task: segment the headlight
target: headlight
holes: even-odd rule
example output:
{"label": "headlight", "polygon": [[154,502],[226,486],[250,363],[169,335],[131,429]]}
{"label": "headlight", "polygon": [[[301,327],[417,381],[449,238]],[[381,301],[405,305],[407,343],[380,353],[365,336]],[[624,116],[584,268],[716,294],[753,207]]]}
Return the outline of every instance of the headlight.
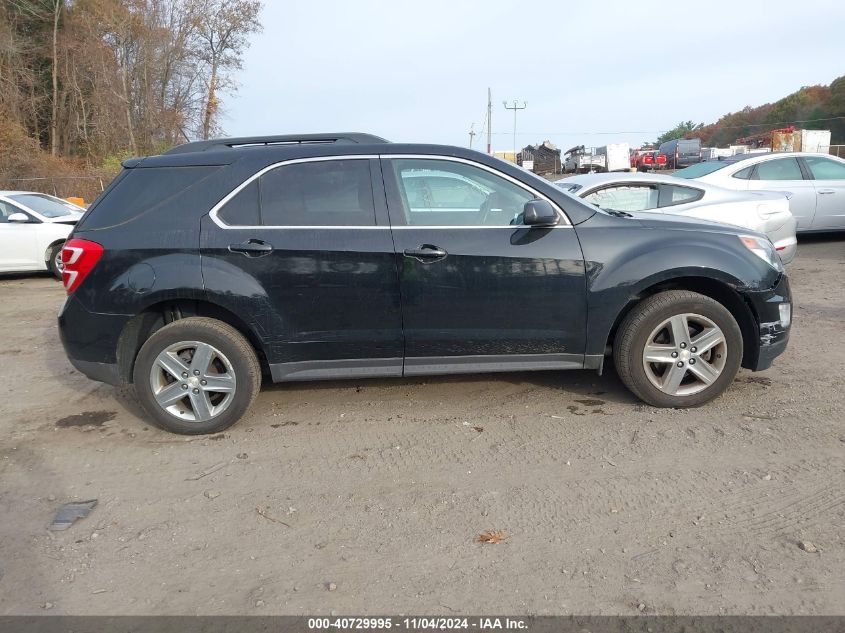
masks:
{"label": "headlight", "polygon": [[740,235],[739,239],[748,249],[778,271],[783,271],[783,267],[782,262],[774,246],[768,239],[746,235]]}

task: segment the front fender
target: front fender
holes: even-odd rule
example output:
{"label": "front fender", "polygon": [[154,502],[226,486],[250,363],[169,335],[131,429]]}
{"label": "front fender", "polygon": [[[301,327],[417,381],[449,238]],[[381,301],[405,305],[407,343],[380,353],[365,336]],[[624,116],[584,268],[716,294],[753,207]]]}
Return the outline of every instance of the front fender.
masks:
{"label": "front fender", "polygon": [[742,246],[735,233],[729,231],[647,228],[622,220],[623,224],[616,222],[601,222],[577,228],[586,263],[588,316],[586,336],[586,353],[590,355],[604,354],[605,343],[620,314],[632,303],[656,285],[683,278],[697,278],[721,284],[739,293],[754,292],[773,288],[781,274]]}

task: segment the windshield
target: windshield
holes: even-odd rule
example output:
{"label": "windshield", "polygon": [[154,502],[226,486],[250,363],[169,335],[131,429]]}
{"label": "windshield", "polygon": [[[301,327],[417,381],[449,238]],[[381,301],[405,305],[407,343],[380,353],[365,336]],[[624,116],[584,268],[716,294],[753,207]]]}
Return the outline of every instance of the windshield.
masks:
{"label": "windshield", "polygon": [[695,164],[675,172],[674,172],[673,176],[690,179],[697,178],[714,172],[724,168],[733,163],[719,161],[708,161]]}
{"label": "windshield", "polygon": [[75,213],[83,213],[82,209],[70,203],[46,194],[29,193],[8,196],[10,199],[26,207],[47,218],[57,218],[71,215]]}
{"label": "windshield", "polygon": [[83,212],[83,210],[71,203],[48,195],[44,193],[21,193],[8,198],[26,207],[47,218],[59,218]]}
{"label": "windshield", "polygon": [[47,218],[59,218],[78,213],[82,213],[84,210],[69,202],[49,196],[45,193],[23,193],[8,197],[26,207]]}

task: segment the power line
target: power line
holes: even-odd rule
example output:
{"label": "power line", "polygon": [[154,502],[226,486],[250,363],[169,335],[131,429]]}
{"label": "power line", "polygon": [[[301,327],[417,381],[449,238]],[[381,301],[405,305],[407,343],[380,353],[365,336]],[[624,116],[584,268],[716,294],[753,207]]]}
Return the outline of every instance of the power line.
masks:
{"label": "power line", "polygon": [[[670,130],[640,130],[638,131],[573,131],[543,132],[519,132],[519,135],[547,136],[554,135],[610,135],[633,134],[660,134]],[[782,126],[797,123],[813,123],[845,119],[845,116],[838,116],[824,118],[763,123],[731,125],[710,124],[704,127],[714,126],[719,129],[735,129],[752,127]],[[511,135],[511,132],[493,132],[494,135]]]}

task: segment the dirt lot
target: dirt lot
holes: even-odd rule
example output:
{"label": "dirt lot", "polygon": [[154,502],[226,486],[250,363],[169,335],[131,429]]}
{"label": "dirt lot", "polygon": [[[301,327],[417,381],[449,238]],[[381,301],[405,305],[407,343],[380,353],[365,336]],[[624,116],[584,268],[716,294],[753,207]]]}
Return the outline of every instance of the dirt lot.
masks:
{"label": "dirt lot", "polygon": [[[250,414],[224,435],[188,439],[163,433],[143,422],[129,394],[89,381],[71,368],[60,348],[54,318],[64,295],[59,284],[43,276],[0,279],[0,614],[50,614],[496,613],[821,614],[845,614],[845,268],[845,240],[804,240],[790,270],[797,304],[791,346],[771,370],[758,374],[743,371],[727,395],[705,408],[689,411],[657,410],[636,403],[612,373],[601,377],[589,372],[514,374],[418,380],[364,381],[266,386]],[[61,502],[99,499],[91,515],[62,533],[45,530]],[[475,543],[477,534],[500,529],[508,535],[500,544]],[[819,552],[803,552],[797,542],[811,541]]]}

